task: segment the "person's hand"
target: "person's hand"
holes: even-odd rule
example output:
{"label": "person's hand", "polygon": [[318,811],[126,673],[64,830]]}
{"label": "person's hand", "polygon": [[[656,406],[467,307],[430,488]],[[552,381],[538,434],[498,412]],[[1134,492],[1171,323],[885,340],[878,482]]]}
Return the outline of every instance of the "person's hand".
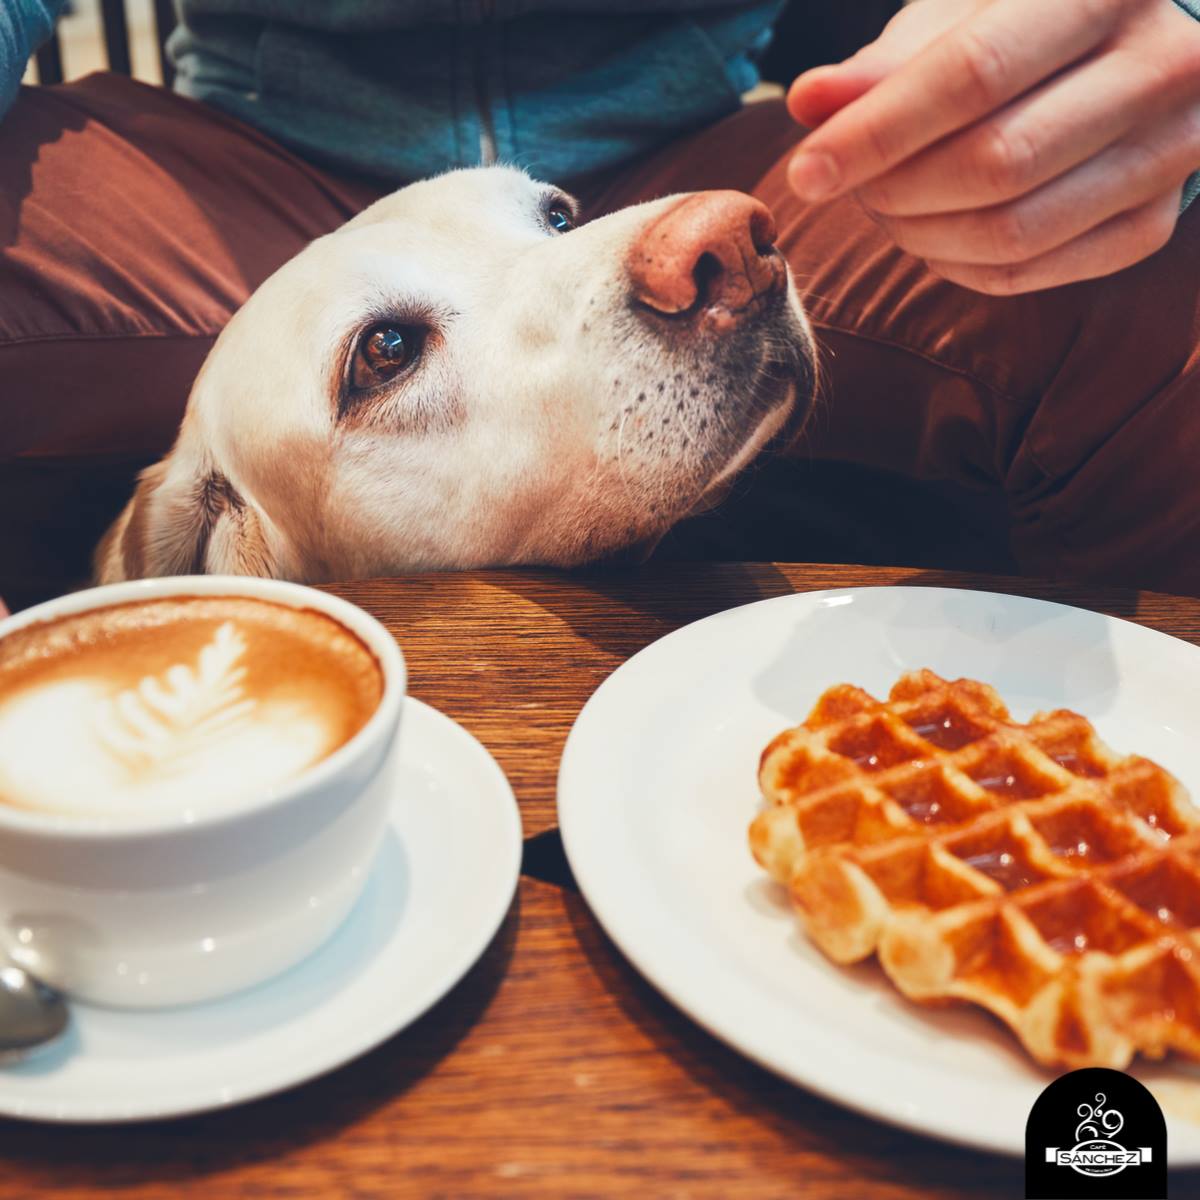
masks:
{"label": "person's hand", "polygon": [[842,64],[814,69],[797,78],[788,93],[788,109],[798,121],[813,128],[789,164],[789,180],[799,196],[816,202],[853,191],[900,247],[925,260],[936,274],[984,293],[1008,294],[1035,290],[1111,273],[1151,255],[1168,241],[1176,223],[1183,182],[1200,164],[1200,24],[1170,0],[920,0],[896,16],[879,38]]}

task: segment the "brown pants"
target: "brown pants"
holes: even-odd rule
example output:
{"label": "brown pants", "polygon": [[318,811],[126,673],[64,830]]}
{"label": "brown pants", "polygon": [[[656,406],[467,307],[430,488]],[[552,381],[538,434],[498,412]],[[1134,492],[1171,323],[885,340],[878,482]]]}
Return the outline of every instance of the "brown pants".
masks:
{"label": "brown pants", "polygon": [[[822,345],[825,379],[823,401],[788,462],[759,470],[739,500],[674,538],[667,551],[964,566],[1106,580],[1200,595],[1200,386],[1197,374],[1200,218],[1189,213],[1164,251],[1114,277],[1018,298],[985,298],[935,278],[889,242],[852,200],[806,208],[786,188],[784,164],[798,133],[779,103],[765,101],[603,178],[569,181],[594,214],[669,191],[735,186],[761,197],[776,213],[783,248],[802,287]],[[65,588],[87,575],[90,550],[131,490],[133,474],[169,448],[196,371],[222,325],[259,282],[311,239],[337,226],[381,192],[374,183],[331,176],[241,124],[193,102],[117,76],[96,75],[75,84],[26,90],[0,126],[0,592],[19,602]]]}

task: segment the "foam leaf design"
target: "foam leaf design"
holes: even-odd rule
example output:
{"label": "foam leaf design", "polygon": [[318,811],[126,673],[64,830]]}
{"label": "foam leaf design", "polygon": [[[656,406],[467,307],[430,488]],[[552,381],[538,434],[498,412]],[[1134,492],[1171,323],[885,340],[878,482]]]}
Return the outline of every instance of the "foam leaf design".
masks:
{"label": "foam leaf design", "polygon": [[135,686],[107,699],[97,714],[97,733],[102,744],[132,772],[173,771],[184,768],[200,750],[242,725],[254,709],[254,701],[242,691],[246,670],[241,661],[247,645],[232,621],[219,626],[211,639],[201,650],[194,665],[175,664],[158,676],[147,676]]}

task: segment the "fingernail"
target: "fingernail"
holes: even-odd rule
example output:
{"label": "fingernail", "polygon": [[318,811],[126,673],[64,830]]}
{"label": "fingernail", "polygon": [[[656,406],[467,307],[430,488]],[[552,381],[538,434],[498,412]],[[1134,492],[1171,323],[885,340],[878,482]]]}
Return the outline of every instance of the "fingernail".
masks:
{"label": "fingernail", "polygon": [[821,199],[833,193],[839,185],[840,177],[836,164],[830,156],[821,152],[809,152],[801,150],[792,161],[789,168],[789,182],[792,188],[801,198],[813,201]]}

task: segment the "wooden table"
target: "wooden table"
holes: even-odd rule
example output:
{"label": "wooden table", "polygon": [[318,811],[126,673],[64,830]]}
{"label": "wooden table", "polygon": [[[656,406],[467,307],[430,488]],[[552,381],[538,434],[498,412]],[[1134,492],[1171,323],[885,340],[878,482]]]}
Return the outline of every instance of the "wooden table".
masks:
{"label": "wooden table", "polygon": [[[420,1021],[373,1052],[317,1081],[235,1110],[170,1122],[105,1128],[41,1126],[0,1121],[0,1200],[40,1197],[386,1197],[599,1196],[939,1200],[1023,1196],[1021,1163],[948,1147],[865,1119],[789,1085],[742,1059],[681,1015],[635,973],[601,932],[574,888],[555,831],[555,774],[566,733],[590,692],[629,655],[674,628],[722,608],[797,590],[893,583],[980,587],[1074,603],[1135,620],[1200,644],[1200,601],[1110,588],[1051,585],[938,572],[780,564],[665,565],[626,574],[589,575],[504,571],[360,582],[334,589],[380,617],[401,641],[409,661],[412,692],[460,721],[489,747],[509,775],[520,802],[528,842],[518,896],[493,945],[457,988]],[[1175,1174],[1172,1196],[1200,1195],[1200,1174]]]}

